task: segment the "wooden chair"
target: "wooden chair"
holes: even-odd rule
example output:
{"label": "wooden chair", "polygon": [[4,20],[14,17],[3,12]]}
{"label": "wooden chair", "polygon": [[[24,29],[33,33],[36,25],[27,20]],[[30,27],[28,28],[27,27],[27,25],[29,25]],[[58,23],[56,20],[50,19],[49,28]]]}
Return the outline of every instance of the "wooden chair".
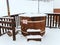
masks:
{"label": "wooden chair", "polygon": [[0,17],[0,36],[6,33],[9,34],[9,33],[7,32],[12,31],[12,34],[11,35],[13,36],[13,40],[17,40],[16,39],[15,33],[16,35],[15,30],[15,22],[13,17]]}

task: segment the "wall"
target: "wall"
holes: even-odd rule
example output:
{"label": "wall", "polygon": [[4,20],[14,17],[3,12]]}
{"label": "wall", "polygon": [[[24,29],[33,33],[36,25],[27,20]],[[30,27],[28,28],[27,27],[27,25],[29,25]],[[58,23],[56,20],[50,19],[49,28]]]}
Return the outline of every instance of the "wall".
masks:
{"label": "wall", "polygon": [[53,1],[47,2],[40,1],[40,13],[53,13]]}
{"label": "wall", "polygon": [[54,0],[54,8],[60,8],[60,0]]}
{"label": "wall", "polygon": [[[11,14],[24,13],[22,12],[29,13],[37,13],[38,11],[38,1],[25,0],[9,0],[10,8],[10,12]],[[49,13],[53,12],[53,1],[48,2],[44,2],[40,1],[40,10],[39,8],[41,14],[42,13]],[[7,15],[7,11],[6,0],[2,1],[4,0],[0,0],[0,16]]]}
{"label": "wall", "polygon": [[8,15],[7,14],[7,9],[6,4],[6,0],[2,1],[4,0],[0,0],[0,16]]}
{"label": "wall", "polygon": [[17,13],[21,13],[25,12],[26,13],[37,12],[37,2],[35,1],[23,0],[13,0],[13,3],[12,0],[8,1],[10,2],[10,8],[11,14]]}
{"label": "wall", "polygon": [[[24,12],[29,13],[38,13],[38,1],[25,0],[20,1],[22,0],[20,0],[16,1],[18,0],[13,0],[13,3],[12,0],[8,1],[10,2],[10,6],[11,10],[10,8],[11,14]],[[40,5],[39,9],[40,7],[39,11],[40,9],[40,13],[52,13],[53,11],[53,1],[47,2],[40,1],[39,3]]]}

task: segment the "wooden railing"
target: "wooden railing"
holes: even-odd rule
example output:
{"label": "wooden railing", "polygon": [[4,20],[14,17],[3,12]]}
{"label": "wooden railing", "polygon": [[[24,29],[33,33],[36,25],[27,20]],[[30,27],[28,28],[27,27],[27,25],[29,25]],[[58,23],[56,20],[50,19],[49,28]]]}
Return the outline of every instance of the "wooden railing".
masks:
{"label": "wooden railing", "polygon": [[16,40],[15,33],[15,22],[13,17],[0,17],[0,36],[6,33],[10,30],[12,31],[13,36],[13,40]]}
{"label": "wooden railing", "polygon": [[[14,17],[15,24],[15,28],[18,24],[15,23],[19,22],[15,20],[17,19],[19,14],[13,14],[15,15],[10,15],[10,17]],[[2,16],[5,17],[9,17],[7,16]]]}
{"label": "wooden railing", "polygon": [[56,13],[52,14],[48,14],[47,19],[47,27],[52,28],[60,28],[60,14],[59,13]]}
{"label": "wooden railing", "polygon": [[[10,15],[10,17],[14,17],[15,25],[15,26],[17,29],[19,25],[20,27],[20,22],[19,15],[24,14],[26,13],[18,13],[20,14],[16,14]],[[5,17],[9,17],[7,16],[2,16]]]}

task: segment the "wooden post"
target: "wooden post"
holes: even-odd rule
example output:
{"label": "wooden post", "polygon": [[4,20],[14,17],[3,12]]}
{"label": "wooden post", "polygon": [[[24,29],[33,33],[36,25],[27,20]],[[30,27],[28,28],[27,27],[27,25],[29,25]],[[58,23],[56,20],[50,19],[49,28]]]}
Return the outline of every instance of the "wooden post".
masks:
{"label": "wooden post", "polygon": [[14,20],[12,18],[12,27],[13,39],[15,42],[16,38],[15,31]]}
{"label": "wooden post", "polygon": [[1,35],[1,26],[0,28],[0,37]]}
{"label": "wooden post", "polygon": [[53,14],[53,28],[54,26],[54,18],[55,16]]}
{"label": "wooden post", "polygon": [[48,24],[47,24],[49,28],[49,13],[48,15]]}
{"label": "wooden post", "polygon": [[58,26],[60,29],[60,15],[59,18],[59,22]]}
{"label": "wooden post", "polygon": [[57,27],[57,14],[56,17],[55,27]]}
{"label": "wooden post", "polygon": [[50,15],[50,29],[52,26],[51,27],[52,24],[52,15]]}
{"label": "wooden post", "polygon": [[10,1],[6,0],[7,4],[7,6],[8,16],[10,16],[10,13],[9,2]]}

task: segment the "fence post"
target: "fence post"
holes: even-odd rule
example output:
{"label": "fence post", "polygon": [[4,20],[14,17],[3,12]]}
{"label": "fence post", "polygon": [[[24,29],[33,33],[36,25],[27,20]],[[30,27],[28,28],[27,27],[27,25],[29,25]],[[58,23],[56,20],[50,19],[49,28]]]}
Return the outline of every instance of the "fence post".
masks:
{"label": "fence post", "polygon": [[12,20],[12,30],[13,36],[13,40],[16,40],[15,31],[15,25],[14,27],[15,23],[13,18]]}
{"label": "fence post", "polygon": [[1,26],[0,28],[0,37],[1,35]]}

